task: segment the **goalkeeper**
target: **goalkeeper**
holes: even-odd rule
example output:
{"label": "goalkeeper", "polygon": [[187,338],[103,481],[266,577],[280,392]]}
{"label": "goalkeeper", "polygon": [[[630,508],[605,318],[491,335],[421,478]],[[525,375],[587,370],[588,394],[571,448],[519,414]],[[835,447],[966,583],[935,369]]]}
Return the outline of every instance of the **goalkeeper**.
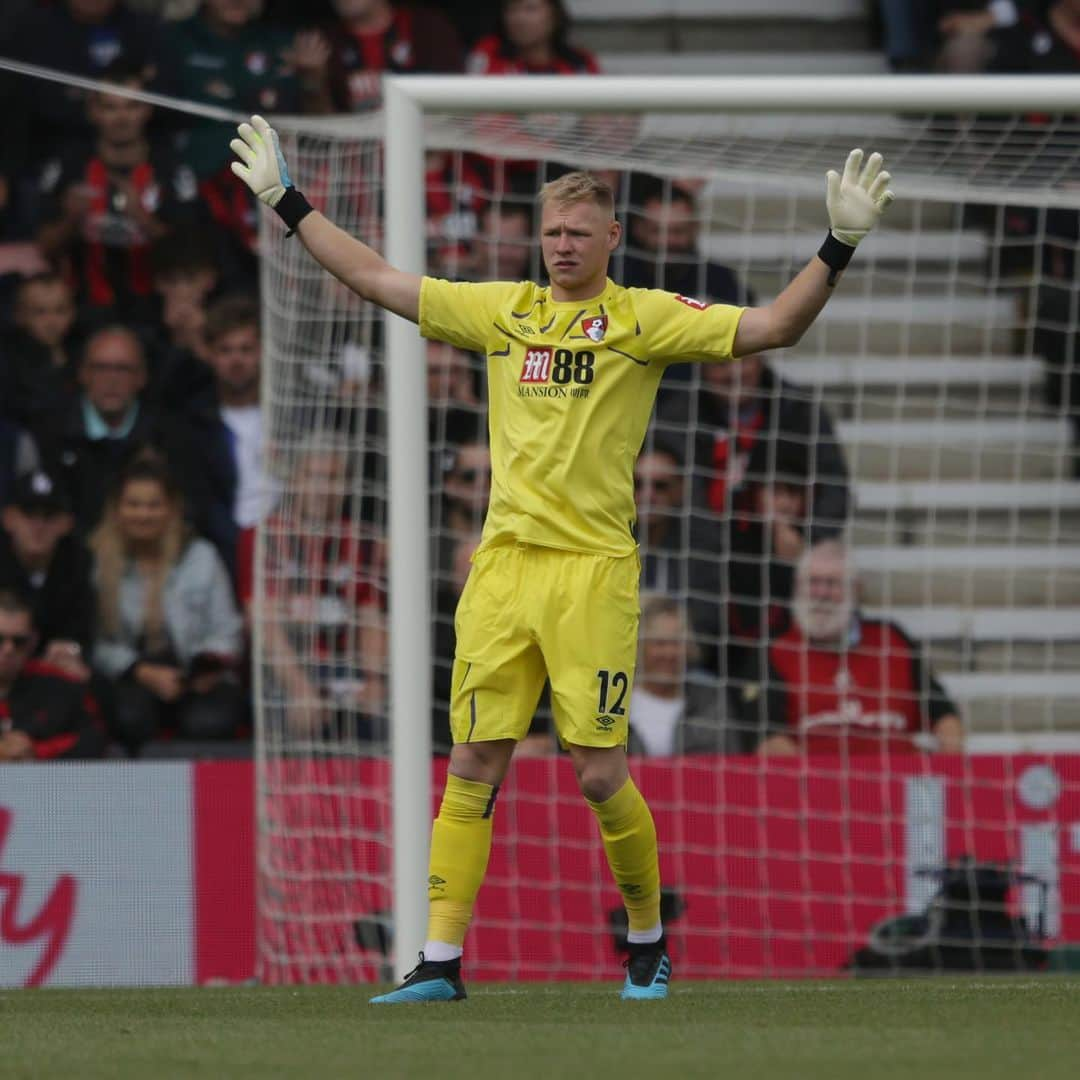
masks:
{"label": "goalkeeper", "polygon": [[639,615],[633,472],[661,376],[669,362],[715,362],[795,344],[815,320],[858,244],[893,199],[880,155],[851,151],[842,174],[828,172],[826,200],[831,227],[819,251],[770,305],[742,309],[649,289],[626,289],[606,279],[609,258],[621,240],[610,188],[587,173],[571,173],[544,186],[540,193],[542,254],[551,284],[545,288],[531,282],[457,283],[402,272],[311,208],[289,177],[276,135],[264,119],[254,116],[233,141],[233,171],[279,216],[323,267],[363,298],[420,325],[421,335],[487,356],[492,486],[483,536],[457,610],[450,722],[454,742],[444,794],[431,834],[428,934],[419,964],[396,990],[371,1000],[378,1003],[460,1000],[466,996],[460,974],[462,947],[489,857],[495,801],[517,742],[526,734],[546,677],[549,681],[557,732],[572,761],[582,793],[596,817],[609,864],[627,909],[629,958],[621,995],[625,999],[665,998],[672,969],[661,925],[657,840],[652,814],[628,773],[626,747]]}

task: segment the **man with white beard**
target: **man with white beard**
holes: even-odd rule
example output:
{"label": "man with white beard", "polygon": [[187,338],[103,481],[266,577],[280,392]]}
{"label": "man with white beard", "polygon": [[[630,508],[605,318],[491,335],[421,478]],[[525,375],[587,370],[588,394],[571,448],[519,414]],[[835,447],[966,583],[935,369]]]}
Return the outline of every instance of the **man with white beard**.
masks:
{"label": "man with white beard", "polygon": [[758,733],[759,754],[827,753],[850,754],[910,752],[928,746],[946,753],[963,749],[963,728],[955,707],[923,661],[919,649],[894,622],[864,617],[858,610],[858,586],[847,547],[838,540],[829,540],[807,550],[798,563],[790,629],[771,642],[741,682],[743,722]]}

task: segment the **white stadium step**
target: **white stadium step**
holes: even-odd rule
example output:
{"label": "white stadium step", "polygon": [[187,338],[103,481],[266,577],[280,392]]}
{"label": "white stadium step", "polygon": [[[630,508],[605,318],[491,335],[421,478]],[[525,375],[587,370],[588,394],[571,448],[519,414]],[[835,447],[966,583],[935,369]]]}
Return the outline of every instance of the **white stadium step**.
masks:
{"label": "white stadium step", "polygon": [[968,752],[1043,752],[1080,750],[1080,673],[1051,671],[1015,673],[988,672],[938,673],[944,688],[957,705],[969,737],[966,745]]}
{"label": "white stadium step", "polygon": [[1034,387],[1042,383],[1044,372],[1043,365],[1038,359],[1024,356],[995,357],[973,356],[924,357],[877,355],[861,355],[826,359],[773,358],[769,363],[786,379],[796,384],[813,386],[902,387],[922,386],[931,387],[946,385],[984,387]]}
{"label": "white stadium step", "polygon": [[974,641],[1010,641],[1023,640],[1043,642],[1051,640],[1080,641],[1080,607],[1050,609],[1009,607],[997,608],[937,607],[897,607],[885,609],[866,608],[868,616],[893,620],[903,627],[915,640],[924,642],[951,639],[964,639]]}
{"label": "white stadium step", "polygon": [[[803,228],[818,227],[823,235],[826,222],[823,190],[816,182],[813,190],[795,190],[783,182],[774,181],[764,188],[759,176],[733,177],[726,174],[708,178],[698,197],[698,204],[709,217],[710,227],[720,230],[736,231],[745,227],[750,216],[755,224],[776,228],[779,223],[795,223]],[[894,232],[909,228],[919,231],[956,229],[959,215],[955,201],[929,201],[917,199],[899,199],[889,210],[888,225]],[[853,270],[860,265],[857,258]]]}
{"label": "white stadium step", "polygon": [[859,512],[917,511],[921,512],[986,511],[1005,513],[1052,509],[1062,511],[1080,511],[1080,484],[1061,481],[1038,483],[1017,483],[982,481],[943,481],[910,483],[890,482],[863,482],[856,485],[856,505]]}
{"label": "white stadium step", "polygon": [[856,548],[855,555],[865,602],[885,609],[895,606],[979,605],[984,606],[1068,606],[1080,604],[1080,549],[1067,546],[994,546],[921,547],[867,546]]}
{"label": "white stadium step", "polygon": [[673,18],[723,20],[797,19],[827,21],[866,18],[866,8],[863,0],[794,0],[567,0],[567,7],[573,20],[583,22],[593,21],[648,20]]}
{"label": "white stadium step", "polygon": [[836,425],[837,433],[845,443],[863,443],[885,446],[989,446],[1013,452],[1018,448],[1039,444],[1068,447],[1071,436],[1069,423],[1063,419],[1023,419],[935,420],[926,421],[904,420],[881,420],[839,421]]}
{"label": "white stadium step", "polygon": [[1012,330],[1021,322],[1016,297],[990,295],[959,297],[946,295],[862,296],[856,294],[833,297],[801,340],[799,348],[805,353],[833,356],[845,354],[906,352],[915,354],[944,353],[989,353],[1010,355],[1014,350]]}
{"label": "white stadium step", "polygon": [[997,673],[993,672],[951,673],[941,672],[939,676],[949,694],[960,702],[983,698],[1055,698],[1080,699],[1080,673],[1043,672],[1031,673]]}
{"label": "white stadium step", "polygon": [[1070,431],[1065,420],[992,419],[899,419],[894,416],[889,418],[837,422],[837,434],[845,446],[852,471],[862,481],[908,482],[955,481],[1056,480],[1066,475],[1070,461]]}
{"label": "white stadium step", "polygon": [[[916,233],[885,229],[875,232],[866,245],[865,253],[861,246],[859,259],[870,259],[880,262],[968,262],[981,261],[986,257],[988,246],[985,234],[971,230],[924,230]],[[754,231],[715,231],[705,234],[701,241],[702,251],[716,261],[756,264],[793,261],[801,265],[810,259],[821,245],[822,232]]]}
{"label": "white stadium step", "polygon": [[567,0],[568,9],[575,20],[588,21],[605,21],[621,19],[678,19],[747,20],[774,19],[779,20],[802,19],[828,22],[849,19],[862,19],[867,15],[864,0],[813,0],[812,4],[804,0]]}
{"label": "white stadium step", "polygon": [[733,51],[664,52],[601,52],[598,58],[601,70],[606,74],[643,75],[668,74],[675,75],[810,74],[885,74],[889,70],[883,53],[866,50],[840,51]]}
{"label": "white stadium step", "polygon": [[1071,547],[999,545],[995,546],[951,547],[866,546],[858,547],[854,552],[856,564],[860,570],[899,572],[961,571],[966,570],[999,570],[1003,572],[1034,569],[1049,571],[1080,570],[1080,548]]}

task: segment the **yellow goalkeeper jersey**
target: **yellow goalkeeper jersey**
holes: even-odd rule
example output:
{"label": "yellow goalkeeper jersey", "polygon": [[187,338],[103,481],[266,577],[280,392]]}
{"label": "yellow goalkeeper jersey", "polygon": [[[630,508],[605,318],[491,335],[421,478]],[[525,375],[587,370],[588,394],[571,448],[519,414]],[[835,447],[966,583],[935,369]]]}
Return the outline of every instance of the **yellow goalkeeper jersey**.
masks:
{"label": "yellow goalkeeper jersey", "polygon": [[624,288],[608,280],[602,295],[588,301],[554,302],[549,289],[530,282],[454,283],[425,276],[420,295],[420,330],[423,335],[487,356],[492,487],[481,547],[519,541],[571,551],[623,556],[636,550],[633,466],[642,445],[661,375],[669,362],[730,360],[742,307],[709,304],[660,290]]}

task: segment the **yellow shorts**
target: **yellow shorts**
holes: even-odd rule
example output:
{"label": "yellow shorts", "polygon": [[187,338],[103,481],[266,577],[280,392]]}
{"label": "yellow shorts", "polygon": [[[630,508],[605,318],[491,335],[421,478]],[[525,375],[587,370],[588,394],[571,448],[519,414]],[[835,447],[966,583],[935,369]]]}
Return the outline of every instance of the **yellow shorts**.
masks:
{"label": "yellow shorts", "polygon": [[628,733],[628,713],[636,660],[639,612],[638,587],[640,568],[638,556],[615,557],[574,553],[521,543],[477,552],[454,619],[457,640],[450,708],[451,731],[455,743],[525,738],[546,679],[550,678],[552,704],[557,733],[562,743],[594,747],[625,745]]}

